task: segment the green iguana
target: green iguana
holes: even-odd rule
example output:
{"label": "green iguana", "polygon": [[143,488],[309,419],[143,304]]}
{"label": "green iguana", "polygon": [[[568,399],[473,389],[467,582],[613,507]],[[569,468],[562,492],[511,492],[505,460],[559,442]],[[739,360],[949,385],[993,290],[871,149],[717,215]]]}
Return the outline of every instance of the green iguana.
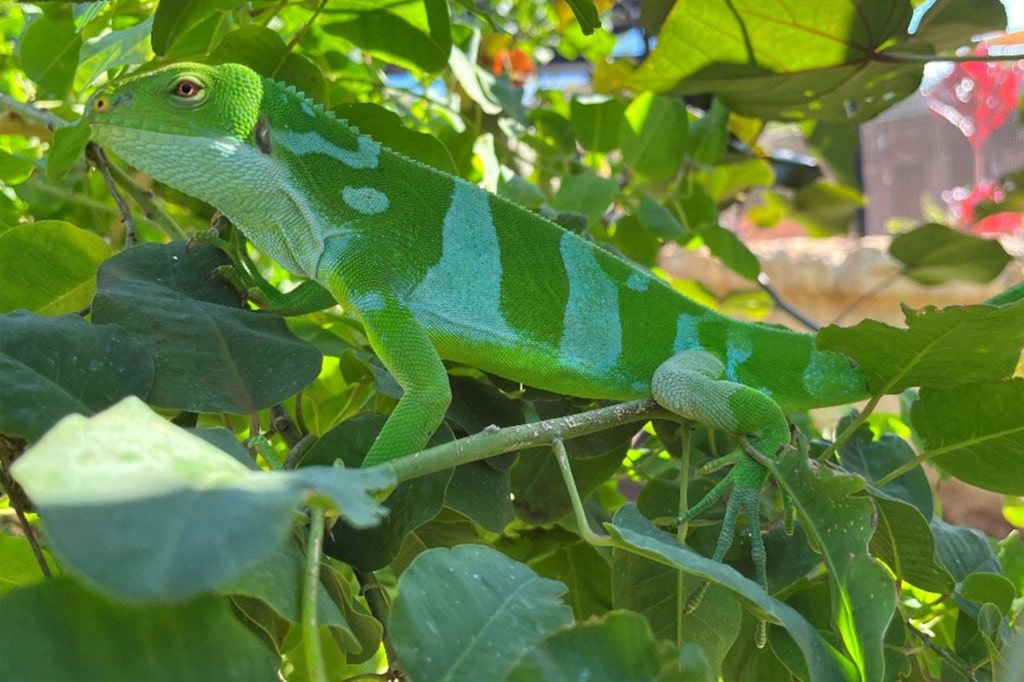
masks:
{"label": "green iguana", "polygon": [[[864,376],[843,356],[816,350],[813,336],[728,319],[685,298],[649,273],[529,211],[458,178],[391,151],[291,88],[239,65],[177,64],[122,81],[94,95],[87,116],[95,140],[152,177],[216,207],[260,250],[293,273],[314,280],[361,320],[374,350],[405,391],[369,452],[364,465],[378,464],[420,450],[443,419],[451,394],[443,359],[462,362],[533,387],[578,397],[623,400],[651,397],[683,417],[745,437],[760,453],[773,458],[791,439],[785,412],[845,403],[867,397]],[[737,514],[747,512],[758,579],[765,586],[765,559],[759,531],[758,501],[766,470],[751,457],[741,456],[724,481],[685,516],[692,517],[732,484],[725,523],[713,558],[720,561],[731,542]],[[294,310],[323,308],[332,303],[300,286],[287,304]]]}

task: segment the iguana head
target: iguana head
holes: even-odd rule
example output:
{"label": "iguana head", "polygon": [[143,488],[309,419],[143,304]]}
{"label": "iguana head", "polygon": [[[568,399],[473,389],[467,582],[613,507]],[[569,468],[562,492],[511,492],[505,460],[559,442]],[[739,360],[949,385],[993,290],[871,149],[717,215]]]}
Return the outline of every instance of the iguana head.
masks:
{"label": "iguana head", "polygon": [[88,106],[87,119],[100,143],[119,151],[121,137],[148,134],[147,141],[156,141],[158,136],[188,137],[210,139],[226,138],[243,141],[251,138],[257,119],[263,92],[262,78],[246,67],[237,64],[209,65],[190,63],[179,63],[116,82],[96,93]]}

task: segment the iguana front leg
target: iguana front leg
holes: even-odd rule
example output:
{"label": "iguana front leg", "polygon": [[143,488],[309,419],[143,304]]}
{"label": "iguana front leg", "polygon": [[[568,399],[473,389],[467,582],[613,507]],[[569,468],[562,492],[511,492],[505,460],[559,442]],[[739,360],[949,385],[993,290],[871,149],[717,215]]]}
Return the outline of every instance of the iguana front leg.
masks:
{"label": "iguana front leg", "polygon": [[[790,428],[781,408],[764,393],[744,385],[723,379],[724,366],[715,356],[703,351],[685,351],[664,362],[655,373],[651,384],[654,398],[664,407],[688,419],[728,432],[747,437],[751,445],[764,455],[774,459],[790,440]],[[728,458],[735,460],[735,465],[722,481],[677,520],[682,523],[694,517],[716,500],[731,485],[723,526],[712,558],[720,562],[731,545],[739,512],[745,511],[751,531],[752,553],[758,582],[767,590],[765,551],[760,533],[759,514],[759,497],[767,476],[765,468],[743,451]]]}

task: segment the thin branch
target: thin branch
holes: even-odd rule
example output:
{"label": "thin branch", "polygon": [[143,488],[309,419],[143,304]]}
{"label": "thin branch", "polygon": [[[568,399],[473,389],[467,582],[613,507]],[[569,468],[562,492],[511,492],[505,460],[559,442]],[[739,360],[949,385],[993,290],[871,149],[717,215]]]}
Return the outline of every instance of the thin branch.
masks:
{"label": "thin branch", "polygon": [[[0,129],[0,133],[7,134],[18,134],[26,136],[34,136],[46,139],[52,138],[52,133],[56,128],[65,126],[70,124],[48,111],[36,107],[29,103],[21,102],[4,93],[0,92],[0,109],[10,111],[23,121],[35,125],[25,128],[15,128],[8,119]],[[5,120],[0,118],[0,122]]]}
{"label": "thin branch", "polygon": [[328,682],[328,676],[322,652],[318,622],[318,603],[321,563],[323,556],[323,542],[325,519],[324,507],[315,506],[310,509],[311,516],[307,542],[306,567],[303,586],[301,614],[302,622],[301,626],[307,671],[312,682]]}
{"label": "thin branch", "polygon": [[556,439],[571,439],[606,429],[618,424],[656,419],[679,421],[680,417],[649,399],[617,404],[578,414],[518,426],[506,427],[496,431],[486,431],[396,459],[384,465],[394,470],[400,483],[453,467],[508,452],[531,447],[548,446]]}
{"label": "thin branch", "polygon": [[146,217],[157,225],[173,240],[186,238],[187,234],[159,205],[151,191],[141,186],[127,173],[115,164],[108,162],[111,174],[118,184],[143,210]]}
{"label": "thin branch", "polygon": [[52,573],[45,558],[43,551],[27,518],[25,511],[29,507],[30,503],[24,491],[9,473],[10,466],[25,449],[25,441],[21,439],[12,439],[0,434],[0,484],[7,493],[9,504],[14,510],[17,518],[43,575],[47,578],[52,577]]}
{"label": "thin branch", "polygon": [[758,276],[757,281],[759,285],[772,299],[777,306],[792,317],[812,331],[816,332],[820,329],[820,325],[793,307],[780,296],[771,285],[769,279],[766,274],[762,272]]}
{"label": "thin branch", "polygon": [[134,245],[136,241],[136,235],[135,222],[130,208],[124,198],[118,190],[110,171],[110,164],[103,148],[93,142],[89,142],[86,147],[86,156],[93,162],[103,178],[108,189],[118,206],[125,226],[125,237],[124,244],[126,248]]}
{"label": "thin branch", "polygon": [[594,546],[608,546],[612,543],[609,537],[598,533],[591,529],[576,485],[567,453],[562,438],[555,438],[551,444],[568,493],[577,523],[578,532],[583,540]]}
{"label": "thin branch", "polygon": [[389,620],[389,608],[383,586],[377,580],[372,572],[353,569],[355,575],[360,585],[360,592],[365,599],[372,615],[382,625],[382,640],[389,667],[389,672],[396,671],[399,660],[387,627]]}
{"label": "thin branch", "polygon": [[837,314],[833,317],[833,322],[837,323],[843,318],[859,306],[873,298],[904,274],[902,270],[890,274],[879,281],[866,292],[857,298],[845,307]]}

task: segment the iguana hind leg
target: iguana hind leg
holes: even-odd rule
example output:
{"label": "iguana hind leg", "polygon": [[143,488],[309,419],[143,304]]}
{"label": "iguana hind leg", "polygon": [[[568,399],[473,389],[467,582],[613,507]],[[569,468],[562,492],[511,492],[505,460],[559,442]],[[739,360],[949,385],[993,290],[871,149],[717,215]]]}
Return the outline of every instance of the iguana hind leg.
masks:
{"label": "iguana hind leg", "polygon": [[[775,458],[790,439],[789,425],[780,407],[765,394],[750,387],[723,378],[725,367],[717,358],[704,351],[685,351],[664,362],[655,373],[652,383],[653,396],[664,407],[688,419],[746,438],[751,445],[767,457]],[[721,533],[712,558],[721,562],[732,543],[739,512],[745,513],[751,531],[753,559],[758,582],[767,590],[765,549],[760,535],[759,498],[767,476],[765,468],[745,452],[741,452],[733,468],[719,484],[677,520],[681,524],[702,512],[731,486]],[[688,611],[697,608],[706,585],[698,589],[688,602]],[[759,635],[759,642],[763,642],[763,635]]]}

